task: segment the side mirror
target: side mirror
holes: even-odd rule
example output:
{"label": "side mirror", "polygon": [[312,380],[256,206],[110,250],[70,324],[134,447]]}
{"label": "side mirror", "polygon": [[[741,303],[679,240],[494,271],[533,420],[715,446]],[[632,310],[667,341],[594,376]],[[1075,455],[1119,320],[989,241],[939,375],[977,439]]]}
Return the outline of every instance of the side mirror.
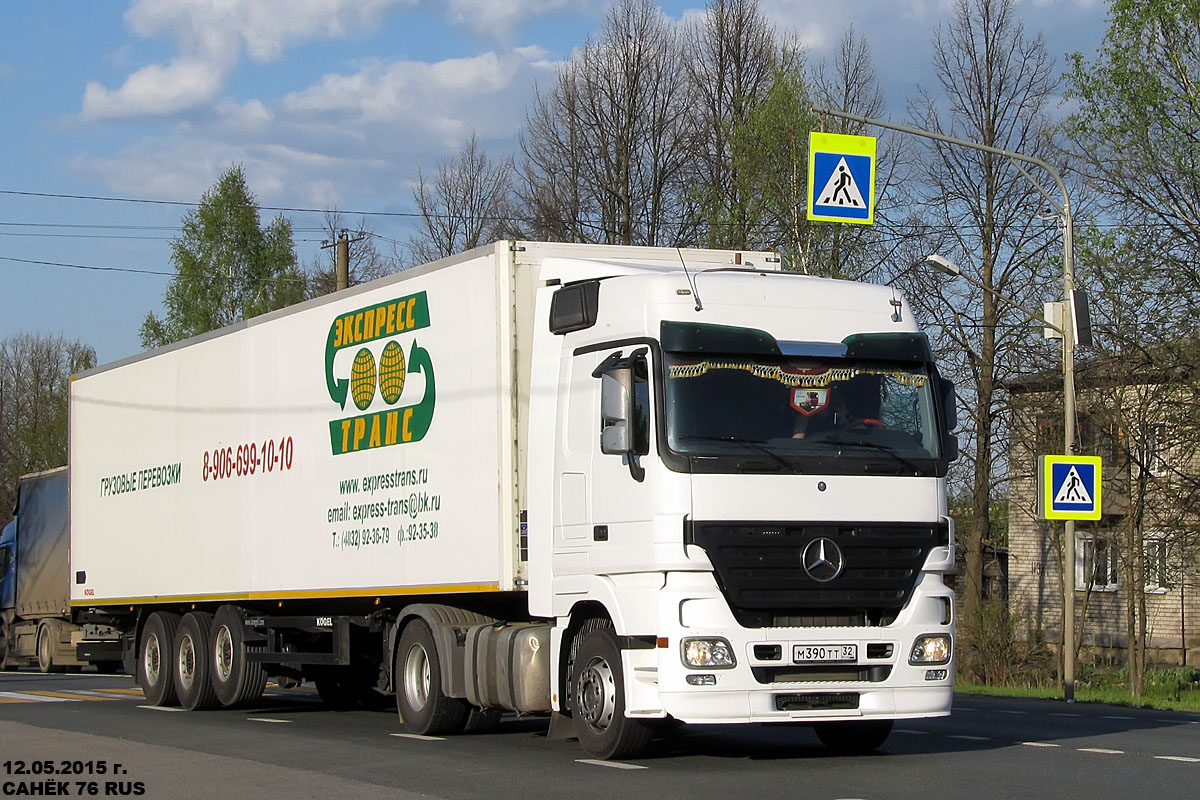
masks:
{"label": "side mirror", "polygon": [[610,455],[630,455],[634,449],[633,433],[634,403],[633,370],[627,366],[605,371],[601,376],[601,413],[602,417],[601,452]]}
{"label": "side mirror", "polygon": [[944,419],[946,426],[948,432],[954,429],[958,424],[957,398],[954,383],[943,379],[941,383],[943,405]]}
{"label": "side mirror", "polygon": [[943,439],[943,449],[947,461],[955,461],[959,456],[959,443],[957,438],[952,432],[958,424],[957,398],[954,383],[943,379],[940,383],[942,395],[942,401],[945,432]]}

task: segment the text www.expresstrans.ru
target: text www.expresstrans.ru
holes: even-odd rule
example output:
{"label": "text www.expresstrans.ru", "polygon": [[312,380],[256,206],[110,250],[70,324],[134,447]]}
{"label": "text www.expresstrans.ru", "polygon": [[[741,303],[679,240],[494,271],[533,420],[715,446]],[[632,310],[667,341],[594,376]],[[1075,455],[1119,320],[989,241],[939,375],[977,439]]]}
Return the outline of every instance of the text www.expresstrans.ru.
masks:
{"label": "text www.expresstrans.ru", "polygon": [[393,489],[426,485],[428,481],[428,468],[400,470],[380,474],[344,479],[339,482],[339,490],[342,495],[351,495],[363,492],[373,494],[377,491],[384,491]]}

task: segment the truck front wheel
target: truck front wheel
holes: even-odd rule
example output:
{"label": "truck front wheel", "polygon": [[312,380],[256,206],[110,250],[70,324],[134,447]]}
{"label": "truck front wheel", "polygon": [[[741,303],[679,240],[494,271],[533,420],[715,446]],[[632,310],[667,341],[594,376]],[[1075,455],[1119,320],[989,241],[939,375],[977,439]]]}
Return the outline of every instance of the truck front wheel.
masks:
{"label": "truck front wheel", "polygon": [[172,668],[175,636],[179,623],[178,615],[166,612],[155,612],[150,615],[142,630],[137,663],[137,680],[148,703],[155,706],[175,706],[178,702],[172,676]]}
{"label": "truck front wheel", "polygon": [[446,697],[441,684],[440,660],[431,631],[424,621],[416,619],[405,625],[396,651],[394,682],[398,712],[409,732],[425,735],[438,735],[462,730],[469,714],[469,706],[463,699]]}
{"label": "truck front wheel", "polygon": [[66,668],[54,664],[54,652],[56,645],[56,632],[51,625],[44,622],[38,628],[36,647],[39,671],[43,673],[63,672]]}
{"label": "truck front wheel", "polygon": [[571,711],[576,720],[576,729],[581,746],[589,754],[600,759],[624,758],[634,756],[645,748],[653,734],[643,722],[625,717],[624,682],[620,651],[611,628],[603,628],[587,634],[580,644],[572,667],[571,682]]}

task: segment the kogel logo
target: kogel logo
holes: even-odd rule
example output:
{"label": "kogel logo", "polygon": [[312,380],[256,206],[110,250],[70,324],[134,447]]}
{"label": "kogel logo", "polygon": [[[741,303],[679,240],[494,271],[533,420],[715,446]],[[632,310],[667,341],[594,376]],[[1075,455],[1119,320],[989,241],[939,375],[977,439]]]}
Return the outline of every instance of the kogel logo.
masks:
{"label": "kogel logo", "polygon": [[[329,423],[332,453],[336,455],[421,440],[428,431],[433,415],[436,394],[433,368],[429,353],[412,336],[406,359],[404,347],[409,333],[430,326],[427,294],[422,292],[353,311],[335,318],[328,332],[325,356],[326,381],[330,397],[343,412],[351,405],[361,413],[333,420]],[[410,399],[412,392],[405,392],[406,380],[412,373],[419,373],[424,379],[425,388],[422,398],[408,405],[396,406],[402,399]],[[353,352],[353,357],[337,357],[344,351]]]}

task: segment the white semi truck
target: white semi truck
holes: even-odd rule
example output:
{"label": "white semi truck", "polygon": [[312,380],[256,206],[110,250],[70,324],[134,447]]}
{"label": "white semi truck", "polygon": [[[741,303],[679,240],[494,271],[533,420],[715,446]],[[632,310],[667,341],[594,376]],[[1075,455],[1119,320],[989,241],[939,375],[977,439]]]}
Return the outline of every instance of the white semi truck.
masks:
{"label": "white semi truck", "polygon": [[342,703],[392,694],[407,729],[424,735],[487,728],[504,712],[550,713],[552,735],[572,735],[596,758],[628,757],[676,723],[810,723],[831,748],[868,750],[884,742],[894,720],[949,714],[953,679],[953,613],[943,574],[953,566],[953,527],[945,509],[945,474],[955,454],[953,387],[941,378],[906,303],[893,289],[784,273],[774,254],[504,241],[82,374],[70,386],[71,604],[123,625],[125,661],[151,702],[196,709],[253,702],[269,675],[314,681],[323,698]]}

